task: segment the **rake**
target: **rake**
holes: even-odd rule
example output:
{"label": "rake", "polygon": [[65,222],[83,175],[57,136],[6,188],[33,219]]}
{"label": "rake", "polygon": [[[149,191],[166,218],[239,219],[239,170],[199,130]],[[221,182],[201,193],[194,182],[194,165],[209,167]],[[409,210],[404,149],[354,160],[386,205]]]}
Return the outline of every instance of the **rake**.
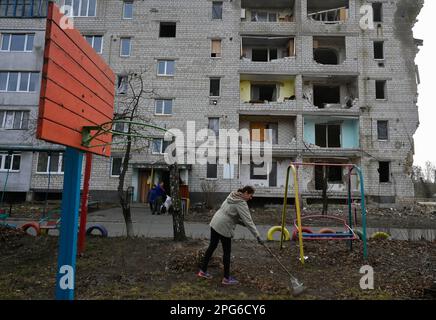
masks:
{"label": "rake", "polygon": [[262,242],[262,245],[275,259],[286,273],[290,276],[290,282],[292,290],[292,294],[293,296],[297,296],[303,293],[303,292],[306,288],[304,287],[303,283],[299,281],[296,277],[293,276],[290,272],[282,263],[279,259],[271,250],[266,244]]}

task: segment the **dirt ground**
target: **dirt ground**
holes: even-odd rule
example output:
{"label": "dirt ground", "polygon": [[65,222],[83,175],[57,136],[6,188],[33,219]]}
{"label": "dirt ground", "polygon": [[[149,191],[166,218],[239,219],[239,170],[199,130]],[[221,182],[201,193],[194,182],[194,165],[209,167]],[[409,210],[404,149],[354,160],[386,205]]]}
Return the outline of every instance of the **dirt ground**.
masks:
{"label": "dirt ground", "polygon": [[[240,281],[239,285],[227,287],[221,284],[222,273],[221,248],[217,250],[211,262],[209,271],[215,276],[212,280],[197,279],[198,263],[208,243],[204,240],[191,240],[177,244],[172,239],[122,238],[109,238],[89,237],[87,241],[86,254],[77,259],[76,299],[235,299],[239,300],[254,299],[294,299],[290,294],[288,277],[262,247],[253,241],[239,240],[232,242],[232,274]],[[348,251],[344,242],[314,242],[305,244],[305,255],[309,257],[303,267],[298,260],[298,250],[294,242],[287,242],[285,249],[280,252],[277,241],[266,244],[279,255],[281,260],[308,288],[298,299],[425,299],[424,290],[432,285],[436,274],[436,243],[380,240],[371,240],[368,245],[369,257],[367,262],[362,261],[362,243],[356,243],[352,252]],[[34,237],[2,228],[0,232],[0,299],[54,299],[58,238],[49,236]],[[374,270],[374,290],[360,290],[359,279],[364,275],[359,273],[360,268],[368,263]]]}

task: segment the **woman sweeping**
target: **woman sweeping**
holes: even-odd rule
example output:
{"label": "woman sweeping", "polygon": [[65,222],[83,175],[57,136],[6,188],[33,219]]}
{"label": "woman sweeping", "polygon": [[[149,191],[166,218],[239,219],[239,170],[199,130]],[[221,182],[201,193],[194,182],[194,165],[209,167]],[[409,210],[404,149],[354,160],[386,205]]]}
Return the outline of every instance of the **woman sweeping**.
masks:
{"label": "woman sweeping", "polygon": [[259,233],[251,217],[247,202],[248,200],[252,199],[255,190],[250,186],[246,186],[236,192],[232,192],[222,204],[220,208],[214,215],[210,223],[211,233],[210,243],[202,262],[201,268],[197,274],[200,277],[208,279],[212,278],[211,274],[207,272],[208,264],[211,257],[221,240],[223,251],[224,277],[221,283],[227,285],[237,284],[238,282],[235,278],[230,276],[231,239],[234,235],[234,230],[237,224],[245,225],[257,239],[259,243],[263,243]]}

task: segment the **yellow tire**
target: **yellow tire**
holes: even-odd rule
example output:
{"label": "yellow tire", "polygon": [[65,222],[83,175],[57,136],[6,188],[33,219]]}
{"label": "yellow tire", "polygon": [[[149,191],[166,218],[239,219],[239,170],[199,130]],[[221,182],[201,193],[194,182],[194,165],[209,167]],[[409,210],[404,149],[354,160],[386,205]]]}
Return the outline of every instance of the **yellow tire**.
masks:
{"label": "yellow tire", "polygon": [[390,235],[388,233],[384,232],[376,232],[371,235],[371,239],[379,239],[383,240],[391,238],[390,237]]}
{"label": "yellow tire", "polygon": [[[267,240],[271,241],[274,240],[273,237],[274,233],[279,232],[281,233],[282,231],[282,227],[280,226],[274,226],[269,229],[267,235]],[[290,235],[289,231],[285,228],[284,229],[285,241],[289,241],[290,239]]]}

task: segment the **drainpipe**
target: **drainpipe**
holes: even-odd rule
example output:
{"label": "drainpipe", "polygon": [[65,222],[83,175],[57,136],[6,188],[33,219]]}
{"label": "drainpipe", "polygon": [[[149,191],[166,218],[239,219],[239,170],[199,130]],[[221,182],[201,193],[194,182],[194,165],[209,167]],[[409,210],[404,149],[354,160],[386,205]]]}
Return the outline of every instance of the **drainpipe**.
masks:
{"label": "drainpipe", "polygon": [[112,49],[111,51],[113,39],[113,35],[111,35],[110,38],[109,49],[108,60],[108,64],[110,67],[111,63],[111,55]]}

